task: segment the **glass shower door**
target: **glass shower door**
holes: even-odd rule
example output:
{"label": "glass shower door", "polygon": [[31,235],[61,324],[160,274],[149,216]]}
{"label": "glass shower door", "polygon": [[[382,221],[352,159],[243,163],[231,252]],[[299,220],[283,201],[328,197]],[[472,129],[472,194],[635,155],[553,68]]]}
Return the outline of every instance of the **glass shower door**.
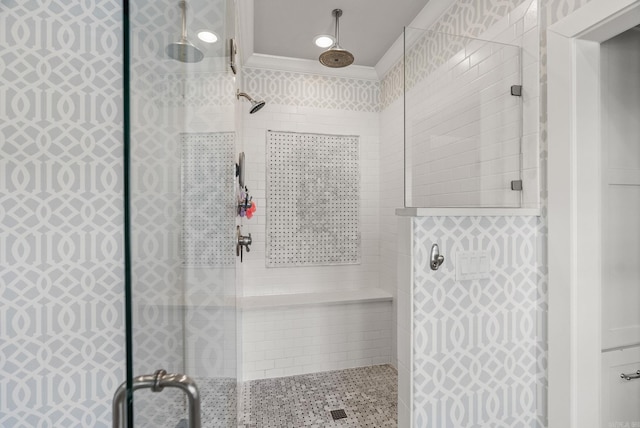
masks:
{"label": "glass shower door", "polygon": [[[150,375],[147,379],[153,385],[157,370],[188,375],[197,385],[200,396],[202,427],[233,427],[236,420],[235,201],[234,79],[226,58],[226,47],[232,31],[232,10],[226,0],[154,1],[134,0],[129,2],[130,138],[130,184],[131,328],[132,347],[130,357],[133,376]],[[159,393],[151,388],[140,388],[133,392],[133,414],[136,427],[166,427],[187,426],[190,408],[185,392],[178,388],[165,388]],[[200,31],[208,31],[208,42],[197,37]]]}

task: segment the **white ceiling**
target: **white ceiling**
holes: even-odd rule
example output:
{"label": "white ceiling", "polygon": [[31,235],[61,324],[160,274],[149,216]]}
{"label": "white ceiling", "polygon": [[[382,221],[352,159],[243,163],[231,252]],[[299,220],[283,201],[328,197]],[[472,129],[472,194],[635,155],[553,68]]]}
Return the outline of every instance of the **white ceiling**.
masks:
{"label": "white ceiling", "polygon": [[333,35],[335,30],[335,18],[331,15],[332,10],[338,8],[344,10],[340,22],[340,46],[355,55],[354,65],[373,67],[402,33],[403,27],[409,25],[430,0],[254,0],[254,52],[260,54],[316,60],[323,50],[314,45],[313,40],[316,35],[323,34]]}

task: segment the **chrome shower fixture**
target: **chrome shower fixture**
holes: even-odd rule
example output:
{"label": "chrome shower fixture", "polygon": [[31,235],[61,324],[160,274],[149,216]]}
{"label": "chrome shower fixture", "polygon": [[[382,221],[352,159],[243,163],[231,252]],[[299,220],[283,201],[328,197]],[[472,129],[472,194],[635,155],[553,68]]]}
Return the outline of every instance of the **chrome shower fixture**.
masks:
{"label": "chrome shower fixture", "polygon": [[238,89],[236,95],[236,97],[239,101],[240,97],[242,97],[246,98],[251,104],[251,108],[249,112],[251,114],[253,114],[260,110],[261,108],[265,106],[266,102],[264,101],[257,101],[255,100],[247,94],[243,92],[242,92]]}
{"label": "chrome shower fixture", "polygon": [[345,67],[351,65],[354,61],[354,56],[348,51],[340,47],[339,42],[339,19],[343,13],[341,9],[333,9],[332,14],[336,19],[335,30],[335,41],[333,45],[319,56],[320,63],[328,67],[337,68]]}
{"label": "chrome shower fixture", "polygon": [[169,57],[178,61],[186,63],[191,63],[200,62],[204,56],[203,52],[194,45],[188,40],[186,17],[187,1],[180,1],[179,6],[182,12],[182,31],[180,40],[170,44],[166,47],[166,52]]}

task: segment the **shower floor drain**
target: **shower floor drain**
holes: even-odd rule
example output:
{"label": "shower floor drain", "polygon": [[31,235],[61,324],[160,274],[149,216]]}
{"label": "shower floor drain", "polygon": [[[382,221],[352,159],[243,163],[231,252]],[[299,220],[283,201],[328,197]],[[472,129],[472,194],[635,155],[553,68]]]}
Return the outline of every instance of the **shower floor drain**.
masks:
{"label": "shower floor drain", "polygon": [[347,416],[345,410],[341,409],[337,410],[335,410],[331,411],[331,415],[333,419],[333,420],[337,420],[345,418],[347,418]]}

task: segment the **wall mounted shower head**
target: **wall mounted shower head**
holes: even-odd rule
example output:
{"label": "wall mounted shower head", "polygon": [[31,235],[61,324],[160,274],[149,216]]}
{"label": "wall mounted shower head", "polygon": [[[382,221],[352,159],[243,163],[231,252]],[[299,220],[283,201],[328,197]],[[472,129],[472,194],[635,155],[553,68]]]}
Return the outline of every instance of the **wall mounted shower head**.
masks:
{"label": "wall mounted shower head", "polygon": [[261,108],[265,106],[266,102],[264,101],[257,101],[255,100],[247,94],[243,92],[240,92],[238,88],[236,95],[236,98],[239,99],[242,97],[246,98],[251,104],[251,108],[249,112],[251,114],[253,114],[260,110]]}
{"label": "wall mounted shower head", "polygon": [[182,12],[182,31],[180,40],[170,44],[166,47],[166,52],[169,57],[178,61],[189,63],[199,62],[203,59],[204,55],[201,50],[200,50],[188,40],[186,20],[186,10],[187,6],[186,1],[180,1],[179,6]]}

